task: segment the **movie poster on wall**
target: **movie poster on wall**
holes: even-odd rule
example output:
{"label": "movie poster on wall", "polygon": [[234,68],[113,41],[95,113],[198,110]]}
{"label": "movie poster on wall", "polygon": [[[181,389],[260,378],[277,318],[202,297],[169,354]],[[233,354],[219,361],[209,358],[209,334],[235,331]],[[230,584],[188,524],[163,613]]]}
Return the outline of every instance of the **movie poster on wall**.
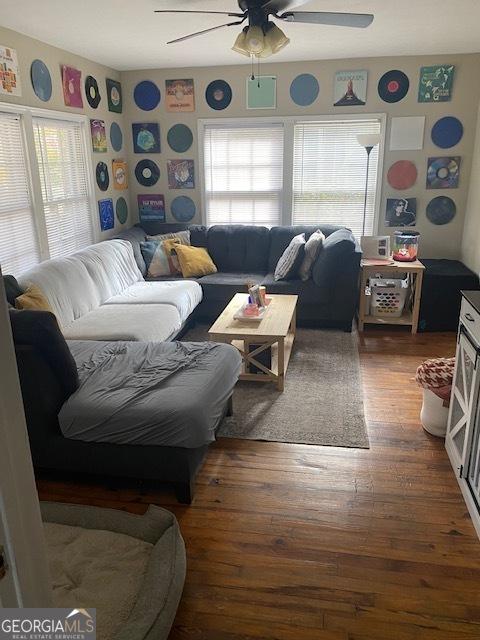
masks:
{"label": "movie poster on wall", "polygon": [[0,93],[6,94],[9,96],[22,96],[22,91],[18,67],[18,62],[17,51],[14,49],[0,45]]}
{"label": "movie poster on wall", "polygon": [[140,223],[150,221],[165,222],[165,203],[164,196],[160,194],[138,194],[137,199],[139,214],[139,219]]}
{"label": "movie poster on wall", "polygon": [[194,83],[193,79],[176,79],[174,80],[166,80],[166,108],[168,112],[192,112],[195,110],[194,91]]}
{"label": "movie poster on wall", "polygon": [[363,106],[366,104],[367,94],[368,70],[348,70],[346,71],[340,71],[336,72],[334,82],[334,106]]}

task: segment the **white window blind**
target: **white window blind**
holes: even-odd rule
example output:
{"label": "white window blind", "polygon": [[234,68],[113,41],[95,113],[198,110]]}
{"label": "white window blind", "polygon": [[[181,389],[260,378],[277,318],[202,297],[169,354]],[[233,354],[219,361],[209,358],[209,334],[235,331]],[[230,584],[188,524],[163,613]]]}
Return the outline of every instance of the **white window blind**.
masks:
{"label": "white window blind", "polygon": [[207,224],[244,224],[272,226],[281,223],[283,176],[283,124],[265,124],[260,126],[250,125],[206,125],[204,131],[205,204]]}
{"label": "white window blind", "polygon": [[50,257],[54,258],[70,254],[94,242],[91,205],[89,196],[88,173],[82,127],[79,122],[52,119],[36,116],[33,121],[35,144],[39,170],[46,227]]}
{"label": "white window blind", "polygon": [[[358,238],[362,235],[367,155],[365,149],[357,141],[357,134],[381,134],[381,123],[377,118],[367,120],[337,120],[296,123],[294,129],[293,207],[292,218],[293,224],[312,224],[329,223],[347,226]],[[377,145],[371,153],[370,160],[365,231],[368,235],[373,233],[379,154]]]}
{"label": "white window blind", "polygon": [[34,220],[24,143],[20,119],[18,115],[6,113],[0,113],[0,262],[3,274],[10,274],[17,275],[38,263],[40,259]]}

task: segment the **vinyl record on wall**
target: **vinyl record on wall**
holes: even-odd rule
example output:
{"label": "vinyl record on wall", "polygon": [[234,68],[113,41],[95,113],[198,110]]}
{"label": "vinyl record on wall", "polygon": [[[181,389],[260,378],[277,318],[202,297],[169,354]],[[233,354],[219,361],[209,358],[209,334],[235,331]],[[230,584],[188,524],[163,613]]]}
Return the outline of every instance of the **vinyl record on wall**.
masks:
{"label": "vinyl record on wall", "polygon": [[122,113],[123,107],[122,91],[122,87],[120,82],[106,77],[106,85],[108,108],[109,111],[117,113]]}
{"label": "vinyl record on wall", "polygon": [[416,166],[413,162],[404,160],[406,161],[397,161],[390,167],[387,173],[387,180],[389,185],[396,190],[405,190],[411,188],[416,182],[418,174]]}
{"label": "vinyl record on wall", "polygon": [[101,98],[98,86],[97,80],[92,76],[88,75],[85,80],[85,92],[88,104],[93,108],[97,108],[100,102]]}
{"label": "vinyl record on wall", "polygon": [[450,222],[456,216],[456,207],[455,203],[451,198],[444,196],[440,196],[431,200],[427,206],[426,213],[428,220],[435,225],[444,225]]}
{"label": "vinyl record on wall", "polygon": [[462,123],[456,117],[448,116],[440,119],[436,122],[432,129],[431,136],[433,143],[437,146],[444,149],[452,147],[459,143],[463,136],[464,131]]}
{"label": "vinyl record on wall", "polygon": [[457,188],[459,183],[459,175],[461,158],[457,156],[453,157],[434,157],[428,159],[427,175],[427,179],[426,183],[427,189],[446,189]]}
{"label": "vinyl record on wall", "polygon": [[184,196],[179,196],[174,199],[171,204],[171,212],[173,217],[179,222],[190,222],[195,215],[196,209],[195,205],[191,198]]}
{"label": "vinyl record on wall", "polygon": [[297,76],[292,82],[290,86],[290,96],[293,102],[299,106],[309,106],[318,98],[320,88],[318,81],[315,76],[305,73]]}
{"label": "vinyl record on wall", "polygon": [[206,88],[205,97],[208,104],[212,109],[218,110],[222,110],[228,107],[232,99],[232,90],[230,86],[225,80],[218,79],[211,82]]}
{"label": "vinyl record on wall", "polygon": [[37,59],[32,62],[30,71],[32,87],[37,97],[44,102],[50,100],[52,93],[52,83],[50,73],[47,67],[43,61]]}
{"label": "vinyl record on wall", "polygon": [[136,105],[141,109],[145,111],[151,111],[157,107],[161,98],[160,90],[154,82],[147,80],[139,82],[135,87],[134,92],[134,100]]}
{"label": "vinyl record on wall", "polygon": [[96,181],[98,186],[101,191],[106,191],[109,186],[109,174],[107,165],[103,162],[99,162],[96,167]]}
{"label": "vinyl record on wall", "polygon": [[384,74],[381,78],[378,84],[378,92],[381,99],[388,103],[395,103],[400,101],[407,95],[409,88],[409,78],[405,73],[399,70],[391,70]]}
{"label": "vinyl record on wall", "polygon": [[115,122],[113,122],[110,127],[110,140],[112,147],[114,151],[118,152],[122,149],[123,143],[123,134],[121,129],[119,125]]}
{"label": "vinyl record on wall", "polygon": [[191,129],[187,126],[183,124],[175,124],[168,130],[167,139],[170,148],[178,153],[184,153],[190,148],[193,142],[193,135]]}
{"label": "vinyl record on wall", "polygon": [[135,168],[135,175],[137,180],[141,185],[146,186],[151,186],[155,185],[158,180],[160,176],[160,171],[156,163],[151,160],[145,159],[138,162]]}
{"label": "vinyl record on wall", "polygon": [[116,202],[115,208],[116,216],[120,224],[124,224],[127,220],[128,216],[128,207],[125,198],[119,197]]}

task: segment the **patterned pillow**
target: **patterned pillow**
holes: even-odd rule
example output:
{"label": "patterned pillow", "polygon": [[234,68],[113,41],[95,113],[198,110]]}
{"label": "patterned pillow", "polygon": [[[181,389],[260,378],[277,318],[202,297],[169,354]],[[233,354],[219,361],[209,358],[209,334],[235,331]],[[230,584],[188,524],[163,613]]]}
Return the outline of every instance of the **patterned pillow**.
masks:
{"label": "patterned pillow", "polygon": [[[186,245],[190,245],[190,233],[188,230],[175,233],[160,234],[153,236],[148,236],[146,241],[140,243],[140,249],[146,264],[147,272],[146,277],[176,276],[181,274],[177,256],[171,252],[171,241]],[[165,245],[167,239],[169,243]]]}
{"label": "patterned pillow", "polygon": [[305,234],[303,233],[294,237],[280,258],[276,266],[274,277],[276,281],[292,278],[296,275],[303,260],[305,249]]}
{"label": "patterned pillow", "polygon": [[302,281],[307,281],[311,276],[312,268],[318,254],[321,249],[325,236],[321,230],[316,230],[309,238],[306,242],[305,247],[305,255],[299,270],[299,274]]}

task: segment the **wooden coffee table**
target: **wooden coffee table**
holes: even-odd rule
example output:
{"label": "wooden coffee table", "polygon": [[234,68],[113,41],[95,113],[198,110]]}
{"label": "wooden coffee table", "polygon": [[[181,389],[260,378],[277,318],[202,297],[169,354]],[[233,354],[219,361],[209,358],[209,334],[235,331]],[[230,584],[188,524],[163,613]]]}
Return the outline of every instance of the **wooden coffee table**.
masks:
{"label": "wooden coffee table", "polygon": [[[274,295],[268,296],[271,300],[262,319],[254,322],[234,319],[234,315],[248,299],[248,294],[237,293],[217,319],[208,332],[210,341],[229,343],[237,347],[243,358],[243,367],[239,379],[260,382],[275,382],[279,391],[284,391],[284,380],[294,341],[296,326],[296,313],[297,295]],[[269,349],[271,354],[271,367],[267,366],[257,359],[260,354]],[[260,372],[254,374],[251,370],[253,366]]]}

